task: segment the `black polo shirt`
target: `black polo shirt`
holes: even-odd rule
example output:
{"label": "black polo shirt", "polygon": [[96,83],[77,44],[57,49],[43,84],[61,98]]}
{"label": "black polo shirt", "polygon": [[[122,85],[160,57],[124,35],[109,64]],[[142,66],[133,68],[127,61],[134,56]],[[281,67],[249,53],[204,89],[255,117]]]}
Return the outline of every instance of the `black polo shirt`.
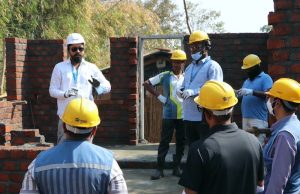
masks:
{"label": "black polo shirt", "polygon": [[186,166],[178,184],[195,191],[201,194],[255,194],[257,182],[263,180],[264,171],[262,150],[259,142],[255,136],[244,131],[238,128],[236,124],[234,123],[227,125],[219,125],[211,128],[211,135],[203,141],[197,141],[192,144],[189,150]]}

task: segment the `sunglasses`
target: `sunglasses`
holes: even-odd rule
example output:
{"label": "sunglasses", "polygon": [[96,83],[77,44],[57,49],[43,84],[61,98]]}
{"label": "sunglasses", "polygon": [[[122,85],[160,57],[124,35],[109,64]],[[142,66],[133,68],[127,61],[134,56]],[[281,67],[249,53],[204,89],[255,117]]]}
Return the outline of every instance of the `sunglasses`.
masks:
{"label": "sunglasses", "polygon": [[79,49],[79,53],[80,52],[84,51],[84,48],[82,47],[75,47],[71,48],[72,53],[73,52],[77,52]]}

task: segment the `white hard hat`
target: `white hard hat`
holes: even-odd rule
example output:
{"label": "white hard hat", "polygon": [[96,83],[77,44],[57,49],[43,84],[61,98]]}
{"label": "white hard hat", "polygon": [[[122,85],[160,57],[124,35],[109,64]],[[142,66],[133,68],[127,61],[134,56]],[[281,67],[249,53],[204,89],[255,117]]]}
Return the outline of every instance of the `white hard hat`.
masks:
{"label": "white hard hat", "polygon": [[74,44],[78,44],[83,43],[83,44],[85,43],[84,39],[82,35],[78,33],[73,33],[69,35],[68,34],[67,41],[67,45]]}

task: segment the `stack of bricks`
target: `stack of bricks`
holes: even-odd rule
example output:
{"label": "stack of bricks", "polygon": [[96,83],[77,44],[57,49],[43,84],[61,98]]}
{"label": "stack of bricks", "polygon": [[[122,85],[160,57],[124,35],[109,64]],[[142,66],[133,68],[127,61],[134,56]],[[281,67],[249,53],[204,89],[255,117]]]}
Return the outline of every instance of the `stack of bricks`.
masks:
{"label": "stack of bricks", "polygon": [[299,33],[300,27],[300,14],[299,10],[300,6],[300,2],[291,0],[278,0],[274,2],[274,12],[270,12],[268,18],[268,23],[273,26],[273,30],[270,33],[267,46],[270,53],[269,56],[269,74],[276,80],[281,77],[287,77],[295,79],[300,81],[300,56],[299,52],[300,42],[300,37]]}

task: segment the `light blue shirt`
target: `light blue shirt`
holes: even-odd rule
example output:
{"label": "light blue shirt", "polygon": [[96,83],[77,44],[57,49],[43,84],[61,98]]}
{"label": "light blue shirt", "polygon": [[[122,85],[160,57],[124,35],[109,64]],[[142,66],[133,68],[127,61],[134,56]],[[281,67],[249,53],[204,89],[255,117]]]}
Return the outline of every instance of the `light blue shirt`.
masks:
{"label": "light blue shirt", "polygon": [[198,105],[194,102],[194,98],[199,94],[200,89],[204,84],[207,81],[212,80],[223,81],[223,74],[221,66],[209,56],[199,61],[198,65],[193,62],[186,68],[185,73],[183,84],[184,90],[189,89],[193,90],[193,95],[183,101],[183,120],[192,121],[202,121],[202,112],[198,111],[197,106]]}
{"label": "light blue shirt", "polygon": [[[242,101],[241,107],[242,113],[242,117],[244,118],[257,119],[265,121],[268,121],[268,112],[266,104],[266,100],[263,98],[252,95],[248,95],[250,96],[243,96]],[[272,78],[267,74],[263,72],[261,72],[255,79],[251,81],[250,79],[245,80],[245,81],[242,87],[245,88],[252,89],[256,91],[261,91],[265,92],[269,90],[272,87],[273,83]]]}

